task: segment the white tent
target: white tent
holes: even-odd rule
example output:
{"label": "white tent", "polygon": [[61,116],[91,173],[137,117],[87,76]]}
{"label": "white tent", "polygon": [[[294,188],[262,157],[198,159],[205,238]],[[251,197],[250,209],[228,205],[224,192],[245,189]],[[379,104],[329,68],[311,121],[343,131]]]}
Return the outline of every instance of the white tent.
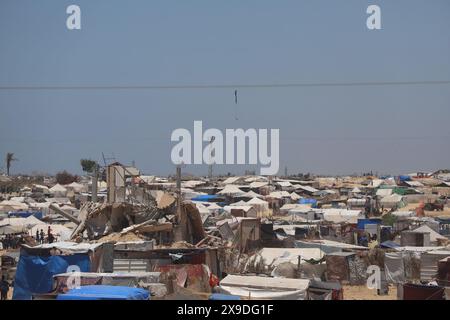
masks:
{"label": "white tent", "polygon": [[263,198],[263,196],[253,191],[248,191],[250,192],[245,193],[244,197],[251,198]]}
{"label": "white tent", "polygon": [[251,182],[249,186],[251,187],[249,188],[253,188],[255,189],[264,187],[268,185],[269,183],[265,181],[253,181],[255,182]]}
{"label": "white tent", "polygon": [[376,191],[376,195],[380,197],[384,197],[389,196],[392,194],[393,190],[394,189],[390,189],[386,188],[387,189],[379,189]]}
{"label": "white tent", "polygon": [[34,187],[33,188],[38,190],[42,192],[49,192],[49,188],[47,186],[43,185],[36,184],[32,186]]}
{"label": "white tent", "polygon": [[67,191],[67,189],[61,185],[60,184],[56,184],[56,185],[49,189],[50,193],[54,195],[54,196],[63,197],[66,195]]}
{"label": "white tent", "polygon": [[43,223],[33,226],[30,231],[31,235],[35,235],[37,230],[38,231],[43,230],[46,235],[47,235],[48,227],[49,225],[51,227],[52,233],[55,237],[56,236],[58,241],[65,241],[70,240],[71,235],[72,231],[66,227],[62,225],[54,224],[51,225]]}
{"label": "white tent", "polygon": [[261,199],[255,197],[247,202],[247,204],[253,206],[259,213],[263,213],[269,210],[269,206],[268,202]]}
{"label": "white tent", "polygon": [[351,192],[354,193],[361,193],[362,191],[357,187],[354,188],[354,190],[353,188]]}
{"label": "white tent", "polygon": [[335,223],[347,223],[356,224],[358,219],[361,219],[366,218],[361,210],[357,210],[335,209],[321,209],[323,216],[325,221],[327,221]]}
{"label": "white tent", "polygon": [[6,225],[2,225],[4,226],[0,226],[0,235],[17,234],[19,234],[27,230],[20,226]]}
{"label": "white tent", "polygon": [[230,206],[246,206],[247,204],[247,202],[246,202],[242,200],[234,203],[231,203]]}
{"label": "white tent", "polygon": [[310,283],[310,279],[297,279],[277,278],[254,276],[249,276],[229,275],[220,282],[219,290],[225,293],[240,296],[244,298],[279,300],[307,300],[307,290]]}
{"label": "white tent", "polygon": [[3,200],[5,201],[0,202],[0,212],[4,212],[6,213],[10,211],[28,210],[28,205],[24,203],[16,201],[7,200]]}
{"label": "white tent", "polygon": [[246,194],[236,186],[235,185],[227,184],[224,189],[217,193],[218,194],[223,195],[234,196],[232,197],[242,196]]}
{"label": "white tent", "polygon": [[432,242],[436,242],[439,240],[447,240],[447,238],[446,237],[441,235],[426,225],[423,225],[419,227],[413,230],[413,231],[417,232],[426,233],[430,233],[430,241]]}
{"label": "white tent", "polygon": [[72,182],[72,183],[65,186],[66,189],[69,189],[74,191],[75,192],[82,192],[87,191],[87,186],[84,185],[76,182]]}
{"label": "white tent", "polygon": [[286,198],[290,198],[291,196],[289,192],[285,191],[273,191],[275,192],[271,192],[268,197],[271,198],[279,199]]}
{"label": "white tent", "polygon": [[385,197],[381,199],[380,204],[385,208],[391,208],[398,204],[402,201],[403,197],[400,195],[396,194],[392,194],[390,195]]}
{"label": "white tent", "polygon": [[243,177],[230,177],[223,181],[223,185],[224,183],[225,185],[237,183],[238,181],[243,179]]}
{"label": "white tent", "polygon": [[297,201],[297,200],[301,199],[301,196],[300,196],[294,192],[293,191],[290,195],[290,196],[293,201]]}

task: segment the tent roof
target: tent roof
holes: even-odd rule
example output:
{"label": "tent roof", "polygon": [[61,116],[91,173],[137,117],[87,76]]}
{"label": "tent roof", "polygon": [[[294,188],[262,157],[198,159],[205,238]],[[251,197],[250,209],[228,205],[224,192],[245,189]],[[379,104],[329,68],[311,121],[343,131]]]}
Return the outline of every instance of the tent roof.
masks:
{"label": "tent roof", "polygon": [[254,197],[256,198],[253,198],[246,203],[248,204],[268,204],[268,202],[261,199]]}
{"label": "tent roof", "polygon": [[262,198],[263,196],[253,191],[248,191],[250,192],[245,193],[245,197],[252,198]]}
{"label": "tent roof", "polygon": [[231,185],[226,185],[224,189],[217,193],[218,194],[228,195],[235,196],[241,196],[245,194],[245,192],[244,192],[237,187],[238,186],[233,185],[229,184]]}
{"label": "tent roof", "polygon": [[48,189],[52,192],[66,192],[67,190],[66,188],[59,184],[54,185],[52,188]]}
{"label": "tent roof", "polygon": [[254,276],[227,275],[220,283],[221,286],[240,287],[247,287],[258,288],[263,289],[272,288],[280,290],[305,290],[308,288],[310,281],[309,279],[297,279],[277,278]]}
{"label": "tent roof", "polygon": [[295,201],[296,200],[302,199],[301,198],[301,196],[300,196],[294,192],[293,191],[290,195],[291,199]]}
{"label": "tent roof", "polygon": [[266,181],[255,181],[249,184],[250,188],[260,188],[268,185],[269,183]]}
{"label": "tent roof", "polygon": [[428,226],[424,224],[424,225],[421,226],[413,230],[413,231],[417,232],[426,233],[430,233],[430,241],[435,242],[439,239],[446,240],[447,238],[441,235],[432,229]]}

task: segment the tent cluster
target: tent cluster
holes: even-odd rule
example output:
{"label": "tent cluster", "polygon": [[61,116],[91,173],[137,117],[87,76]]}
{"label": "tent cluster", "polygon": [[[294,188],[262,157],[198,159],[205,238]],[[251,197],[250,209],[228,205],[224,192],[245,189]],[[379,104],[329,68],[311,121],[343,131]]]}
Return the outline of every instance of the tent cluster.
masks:
{"label": "tent cluster", "polygon": [[[80,267],[82,281],[86,286],[94,281],[99,287],[84,289],[107,295],[117,290],[125,297],[140,296],[142,292],[120,291],[119,286],[136,286],[152,295],[166,300],[209,295],[213,299],[228,297],[251,299],[337,300],[346,298],[343,286],[365,286],[370,268],[376,265],[382,270],[379,285],[373,295],[388,295],[396,285],[399,299],[407,299],[423,291],[423,283],[440,291],[448,279],[450,219],[445,217],[447,210],[447,196],[450,192],[450,178],[440,173],[425,176],[416,174],[394,177],[330,177],[284,178],[257,176],[240,176],[208,178],[169,178],[141,175],[138,169],[115,163],[106,168],[107,181],[98,184],[97,201],[93,201],[89,179],[63,186],[55,183],[51,186],[36,185],[25,187],[17,194],[4,199],[0,204],[5,217],[0,222],[0,234],[22,233],[28,239],[21,244],[17,265],[15,299],[26,299],[52,296],[56,299],[77,299],[84,291],[67,293],[67,271],[63,267],[72,263]],[[57,234],[58,243],[33,242],[34,234],[49,227]],[[44,286],[35,286],[33,278],[46,263],[56,267],[48,275]],[[75,252],[80,253],[77,261],[70,261]],[[433,293],[433,297],[443,298],[443,295]]]}

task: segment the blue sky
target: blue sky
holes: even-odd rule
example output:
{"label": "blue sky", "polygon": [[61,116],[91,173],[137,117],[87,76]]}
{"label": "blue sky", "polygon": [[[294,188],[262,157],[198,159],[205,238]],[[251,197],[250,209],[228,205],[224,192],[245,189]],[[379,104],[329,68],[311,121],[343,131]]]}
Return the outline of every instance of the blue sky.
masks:
{"label": "blue sky", "polygon": [[[450,80],[450,2],[446,0],[338,0],[270,0],[168,0],[147,1],[87,0],[0,0],[0,86],[27,86],[164,85],[347,82]],[[19,161],[13,164],[12,173],[55,172],[64,169],[80,174],[79,158],[91,158],[100,161],[102,152],[108,155],[114,153],[118,161],[129,163],[134,160],[145,173],[167,174],[175,171],[170,159],[170,133],[177,128],[193,129],[193,120],[202,120],[205,128],[280,128],[280,165],[283,172],[286,165],[289,172],[311,172],[325,174],[347,174],[372,170],[387,173],[401,173],[450,167],[450,84],[428,85],[344,87],[240,88],[238,106],[234,105],[234,89],[156,90],[0,90],[0,152],[2,159],[7,152],[14,152]],[[80,5],[82,13],[82,30],[70,31],[66,28],[66,7],[71,4]],[[366,9],[369,4],[378,4],[382,11],[382,30],[371,31],[366,28]],[[243,172],[247,166],[215,167],[216,172]],[[207,174],[206,166],[189,166],[185,171]]]}

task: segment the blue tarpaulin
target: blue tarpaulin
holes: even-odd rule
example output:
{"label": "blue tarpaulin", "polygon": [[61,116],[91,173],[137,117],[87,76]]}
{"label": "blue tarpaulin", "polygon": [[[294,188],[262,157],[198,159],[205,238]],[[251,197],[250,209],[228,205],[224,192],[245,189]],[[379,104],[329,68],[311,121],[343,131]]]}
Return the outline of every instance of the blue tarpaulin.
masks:
{"label": "blue tarpaulin", "polygon": [[316,199],[302,198],[300,199],[299,199],[298,203],[301,204],[313,204],[313,205],[317,204],[317,200]]}
{"label": "blue tarpaulin", "polygon": [[211,294],[211,297],[210,295],[209,300],[241,300],[240,297],[240,296],[235,295],[223,294],[217,293],[213,293],[215,294]]}
{"label": "blue tarpaulin", "polygon": [[150,296],[149,291],[139,288],[120,286],[98,285],[90,285],[88,286],[83,286],[79,288],[69,290],[67,293],[58,295],[56,300],[148,300]]}
{"label": "blue tarpaulin", "polygon": [[405,175],[401,175],[398,177],[400,181],[410,181],[412,180],[410,176]]}
{"label": "blue tarpaulin", "polygon": [[392,241],[385,241],[380,244],[381,247],[386,248],[393,248],[391,249],[398,247],[400,247],[400,245]]}
{"label": "blue tarpaulin", "polygon": [[50,293],[53,289],[53,276],[57,274],[66,273],[69,266],[76,265],[79,267],[81,272],[90,272],[90,260],[88,254],[76,254],[64,256],[42,256],[28,255],[24,250],[21,254],[17,268],[14,284],[13,299],[16,300],[30,300],[33,293]]}
{"label": "blue tarpaulin", "polygon": [[11,211],[9,212],[8,213],[8,217],[17,217],[26,218],[30,216],[33,216],[37,218],[38,219],[42,219],[43,217],[43,213],[40,211]]}
{"label": "blue tarpaulin", "polygon": [[196,197],[191,199],[191,201],[201,201],[205,202],[213,200],[222,199],[220,196],[216,195],[200,195]]}
{"label": "blue tarpaulin", "polygon": [[359,230],[363,230],[365,229],[365,225],[370,224],[381,224],[382,220],[380,219],[358,219],[357,225],[357,229]]}

